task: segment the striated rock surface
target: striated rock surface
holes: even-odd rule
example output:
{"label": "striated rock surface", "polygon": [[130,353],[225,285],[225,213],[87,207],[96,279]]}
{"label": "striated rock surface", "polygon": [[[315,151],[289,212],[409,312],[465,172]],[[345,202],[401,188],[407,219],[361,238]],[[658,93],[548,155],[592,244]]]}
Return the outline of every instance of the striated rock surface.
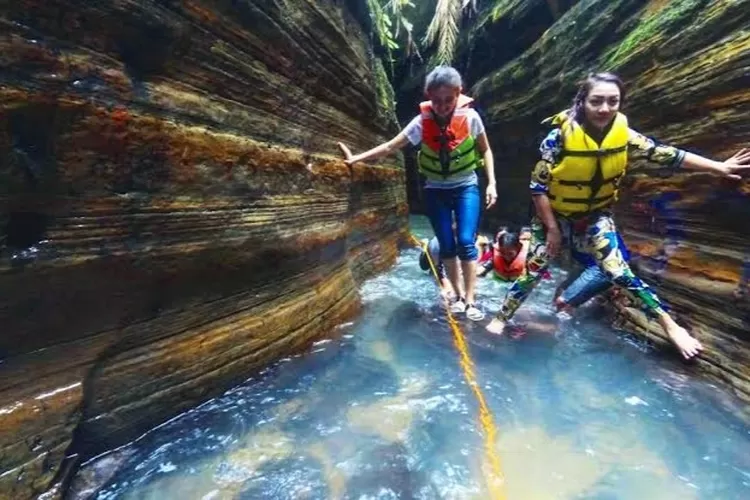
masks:
{"label": "striated rock surface", "polygon": [[0,2],[0,323],[0,498],[29,498],[48,489],[67,454],[81,459],[117,445],[242,380],[273,359],[302,348],[358,311],[357,282],[392,264],[405,229],[407,211],[403,170],[390,165],[346,167],[339,159],[334,142],[343,140],[360,150],[374,145],[395,133],[392,92],[353,12],[361,12],[365,2],[225,0],[139,1],[19,0]]}
{"label": "striated rock surface", "polygon": [[[486,224],[493,229],[499,221],[526,219],[529,204],[528,179],[544,132],[538,123],[544,118],[567,106],[575,93],[576,82],[589,71],[614,70],[624,78],[630,90],[625,110],[634,128],[657,139],[713,158],[724,159],[750,141],[750,1],[688,0],[678,2],[634,0],[586,0],[566,2],[496,0],[490,4],[472,39],[481,46],[473,48],[466,73],[481,78],[470,90],[485,107],[491,144],[498,158],[500,209],[486,215]],[[679,174],[670,178],[641,171],[633,164],[616,211],[617,221],[635,255],[635,269],[660,292],[682,322],[694,331],[707,349],[698,362],[707,372],[732,386],[741,397],[750,400],[750,299],[747,288],[750,277],[750,233],[745,218],[750,209],[750,182],[732,183],[703,174]],[[665,338],[657,326],[645,323],[635,310],[620,303],[620,324],[662,342]],[[547,22],[550,26],[531,42],[520,23],[547,5],[551,12],[528,24],[533,35]],[[500,63],[488,71],[487,60],[476,57],[497,47]],[[521,52],[513,55],[503,51],[503,41],[512,36]]]}

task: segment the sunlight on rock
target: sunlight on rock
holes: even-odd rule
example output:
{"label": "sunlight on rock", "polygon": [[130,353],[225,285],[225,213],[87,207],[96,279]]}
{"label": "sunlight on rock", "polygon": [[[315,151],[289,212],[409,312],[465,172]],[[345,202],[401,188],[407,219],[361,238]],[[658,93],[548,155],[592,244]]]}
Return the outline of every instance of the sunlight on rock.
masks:
{"label": "sunlight on rock", "polygon": [[331,500],[337,500],[342,498],[346,488],[346,477],[342,471],[335,464],[332,457],[321,443],[315,443],[307,449],[307,453],[321,464],[323,471],[323,475],[326,479],[328,487],[328,498]]}
{"label": "sunlight on rock", "polygon": [[410,399],[424,391],[427,385],[427,381],[419,377],[413,377],[402,381],[401,391],[395,396],[381,399],[369,405],[352,407],[346,414],[350,425],[362,432],[375,434],[390,442],[396,442],[405,440],[414,418],[415,406],[410,403]]}
{"label": "sunlight on rock", "polygon": [[544,429],[537,427],[526,428],[514,429],[501,435],[498,441],[498,445],[505,477],[505,493],[508,498],[522,498],[526,500],[545,500],[569,498],[585,492],[607,473],[607,469],[593,457],[586,454],[584,450],[576,450],[568,438],[555,438],[546,434]]}
{"label": "sunlight on rock", "polygon": [[378,340],[369,344],[369,352],[372,357],[377,360],[389,365],[393,364],[395,358],[391,344],[385,340]]}
{"label": "sunlight on rock", "polygon": [[305,409],[311,403],[311,399],[317,399],[315,395],[310,395],[289,400],[279,404],[273,409],[274,418],[279,421],[283,422],[288,420],[296,414]]}
{"label": "sunlight on rock", "polygon": [[[609,494],[617,496],[619,492],[615,486],[620,478],[627,477],[628,496],[634,498],[662,499],[677,498],[689,500],[697,497],[696,487],[672,475],[662,460],[626,433],[619,433],[620,429],[604,428],[595,430],[587,436],[592,440],[591,445],[576,445],[570,436],[553,437],[540,427],[510,429],[500,436],[498,443],[505,480],[504,490],[507,498],[520,498],[531,500],[571,499],[588,494],[601,495],[605,491]],[[483,463],[481,467],[485,477],[489,467]]]}
{"label": "sunlight on rock", "polygon": [[[222,488],[217,486],[212,477],[212,469],[206,468],[194,474],[184,475],[179,473],[160,476],[151,480],[147,484],[134,488],[123,495],[125,500],[160,500],[164,498],[164,492],[169,492],[170,498],[196,498],[204,500],[229,500],[235,497],[242,485],[237,483],[230,488]],[[90,497],[77,497],[81,499]]]}
{"label": "sunlight on rock", "polygon": [[280,460],[289,456],[294,450],[293,439],[277,430],[270,430],[251,434],[244,440],[244,444],[221,461],[215,476],[216,484],[225,485],[241,483],[254,476],[265,463]]}
{"label": "sunlight on rock", "polygon": [[[632,498],[654,500],[694,500],[699,498],[699,492],[695,485],[683,481],[676,477],[671,477],[659,478],[649,474],[649,471],[641,471],[636,474],[623,474],[625,480],[620,482],[627,485],[627,497]],[[609,492],[613,495],[620,493],[621,488],[610,488]]]}
{"label": "sunlight on rock", "polygon": [[659,477],[669,477],[669,469],[663,460],[641,442],[641,429],[635,425],[621,425],[616,428],[599,423],[588,423],[579,434],[585,442],[587,453],[595,457],[597,461],[602,463],[611,468],[623,468],[631,470],[643,470]]}
{"label": "sunlight on rock", "polygon": [[214,457],[194,466],[192,474],[167,474],[151,481],[141,489],[134,490],[131,498],[145,500],[158,500],[164,498],[164,492],[169,492],[171,498],[199,498],[203,500],[229,500],[237,497],[247,481],[253,478],[264,465],[287,458],[294,450],[292,438],[275,429],[248,434],[234,451],[225,456]]}

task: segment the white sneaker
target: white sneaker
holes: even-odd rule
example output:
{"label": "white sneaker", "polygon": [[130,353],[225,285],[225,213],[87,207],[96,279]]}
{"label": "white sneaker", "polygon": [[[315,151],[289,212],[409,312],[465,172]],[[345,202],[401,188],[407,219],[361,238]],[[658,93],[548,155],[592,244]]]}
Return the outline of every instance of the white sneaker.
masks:
{"label": "white sneaker", "polygon": [[464,313],[466,310],[466,305],[463,298],[459,298],[457,301],[450,305],[450,312],[455,314],[458,313]]}
{"label": "white sneaker", "polygon": [[484,320],[485,314],[473,304],[469,304],[466,308],[466,314],[469,319],[473,321],[479,321]]}

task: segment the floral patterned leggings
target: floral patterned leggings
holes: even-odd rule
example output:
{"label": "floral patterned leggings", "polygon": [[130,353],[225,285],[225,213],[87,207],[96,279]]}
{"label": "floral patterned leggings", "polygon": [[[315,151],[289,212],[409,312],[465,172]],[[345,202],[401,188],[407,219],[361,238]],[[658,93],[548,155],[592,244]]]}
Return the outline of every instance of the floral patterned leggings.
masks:
{"label": "floral patterned leggings", "polygon": [[[664,312],[664,308],[655,293],[633,273],[623,256],[619,247],[616,228],[610,212],[598,212],[577,220],[572,220],[556,217],[563,236],[563,246],[574,252],[583,253],[593,258],[611,282],[629,291],[641,304],[645,312],[654,318]],[[513,283],[507,293],[497,317],[505,321],[510,320],[516,311],[523,303],[542,277],[549,264],[549,259],[546,253],[546,231],[541,221],[537,216],[532,221],[532,235],[526,263],[526,272]]]}

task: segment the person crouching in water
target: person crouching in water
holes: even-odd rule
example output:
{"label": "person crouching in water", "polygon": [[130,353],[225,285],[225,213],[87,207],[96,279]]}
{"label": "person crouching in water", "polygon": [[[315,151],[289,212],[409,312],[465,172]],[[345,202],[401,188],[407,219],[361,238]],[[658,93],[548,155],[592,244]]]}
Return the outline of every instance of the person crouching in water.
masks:
{"label": "person crouching in water", "polygon": [[[482,158],[488,179],[486,191],[486,208],[492,207],[497,199],[493,157],[481,117],[471,106],[473,99],[462,94],[462,78],[456,69],[440,65],[427,74],[424,91],[429,100],[420,103],[420,112],[394,139],[354,156],[346,145],[339,143],[348,165],[388,155],[410,144],[421,145],[418,162],[419,170],[427,179],[424,189],[424,195],[427,214],[439,243],[441,257],[454,290],[465,290],[465,295],[457,297],[450,307],[452,313],[465,313],[470,320],[478,321],[484,318],[484,313],[475,306],[475,292],[477,252],[475,241],[479,222],[481,201],[476,170]],[[451,226],[454,214],[457,226],[455,233]],[[463,286],[459,286],[459,274],[463,275]],[[461,273],[456,256],[460,259]]]}
{"label": "person crouching in water", "polygon": [[629,128],[627,117],[618,111],[625,97],[623,85],[619,77],[609,72],[589,75],[581,85],[571,108],[552,117],[551,122],[555,127],[541,143],[541,160],[535,165],[530,186],[536,215],[532,221],[532,239],[526,265],[527,272],[510,287],[498,314],[487,326],[488,331],[499,335],[538,282],[550,259],[555,257],[564,241],[568,245],[591,256],[612,283],[627,290],[641,302],[646,312],[657,319],[685,359],[693,358],[702,348],[700,342],[693,337],[666,312],[656,294],[633,273],[623,257],[618,244],[617,231],[611,212],[620,178],[625,174],[629,159],[642,158],[664,167],[692,169],[712,172],[725,177],[739,179],[738,173],[748,168],[740,165],[750,162],[750,153],[742,151],[723,163],[656,142]]}
{"label": "person crouching in water", "polygon": [[517,279],[524,273],[526,256],[528,251],[529,245],[528,238],[522,241],[518,234],[506,231],[498,234],[492,249],[493,253],[492,258],[479,266],[477,272],[478,276],[486,276],[491,270],[494,278],[506,281],[513,281]]}

